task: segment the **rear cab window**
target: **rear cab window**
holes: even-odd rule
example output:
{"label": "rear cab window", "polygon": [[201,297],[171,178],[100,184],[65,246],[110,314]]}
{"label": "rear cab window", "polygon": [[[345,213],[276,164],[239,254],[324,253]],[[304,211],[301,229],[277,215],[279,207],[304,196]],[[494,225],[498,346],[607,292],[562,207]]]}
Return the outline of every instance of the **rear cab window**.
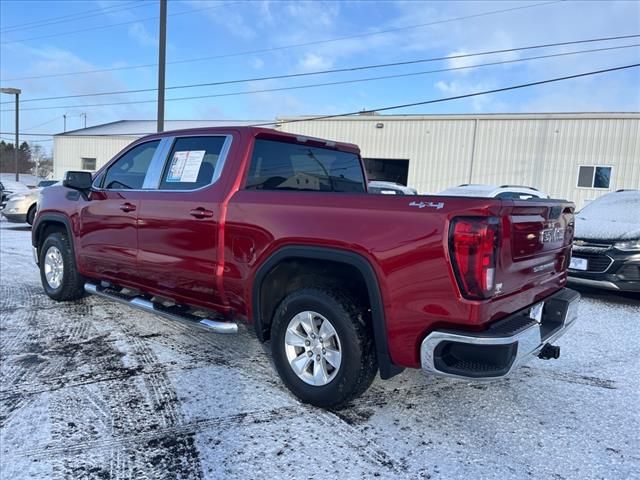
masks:
{"label": "rear cab window", "polygon": [[278,190],[301,191],[344,192],[365,193],[365,179],[359,156],[353,153],[330,149],[280,141],[263,139],[259,138],[255,140],[254,148],[245,189],[252,190]]}
{"label": "rear cab window", "polygon": [[160,190],[193,190],[205,187],[215,182],[220,175],[223,159],[223,153],[228,136],[218,135],[220,136],[199,136],[176,138],[164,168],[159,187]]}

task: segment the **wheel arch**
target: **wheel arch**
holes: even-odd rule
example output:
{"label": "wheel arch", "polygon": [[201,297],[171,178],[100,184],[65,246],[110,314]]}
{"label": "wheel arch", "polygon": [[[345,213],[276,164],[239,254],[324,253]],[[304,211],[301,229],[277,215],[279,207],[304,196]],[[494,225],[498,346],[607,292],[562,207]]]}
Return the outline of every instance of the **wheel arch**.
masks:
{"label": "wheel arch", "polygon": [[265,281],[274,270],[285,262],[295,260],[305,260],[330,262],[355,269],[363,279],[370,303],[372,327],[376,351],[381,377],[387,379],[401,372],[404,368],[393,364],[389,354],[383,302],[376,273],[368,260],[364,257],[356,253],[335,248],[295,245],[289,245],[280,248],[273,253],[257,268],[252,285],[251,296],[252,315],[255,329],[260,342],[267,341],[270,337],[270,318],[264,318],[264,308],[262,290]]}
{"label": "wheel arch", "polygon": [[46,237],[47,232],[52,228],[59,231],[64,231],[68,236],[73,256],[75,257],[75,251],[74,240],[70,221],[64,214],[51,212],[53,213],[42,213],[36,216],[36,218],[32,227],[32,246],[37,249],[37,258],[39,258],[40,250],[39,252],[40,246]]}

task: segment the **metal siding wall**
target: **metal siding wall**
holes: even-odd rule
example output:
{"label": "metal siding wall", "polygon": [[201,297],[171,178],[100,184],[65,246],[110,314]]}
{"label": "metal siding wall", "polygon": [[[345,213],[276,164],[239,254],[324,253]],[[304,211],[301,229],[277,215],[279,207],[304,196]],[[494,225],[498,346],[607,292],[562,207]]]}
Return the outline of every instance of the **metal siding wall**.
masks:
{"label": "metal siding wall", "polygon": [[119,136],[115,137],[95,136],[62,136],[54,136],[53,162],[54,166],[54,178],[60,179],[67,170],[78,170],[82,169],[82,158],[96,158],[96,168],[98,169],[106,163],[125,147],[138,138],[132,137]]}
{"label": "metal siding wall", "polygon": [[[472,183],[505,184],[520,184],[534,186],[556,197],[573,200],[579,209],[589,200],[594,199],[609,191],[625,188],[640,189],[640,118],[571,118],[561,118],[542,114],[537,118],[488,118],[480,116],[476,133]],[[368,116],[349,119],[333,119],[282,123],[281,130],[293,133],[354,143],[360,146],[363,157],[409,159],[409,184],[423,193],[434,193],[451,186],[469,182],[469,171],[472,149],[474,118],[454,119],[387,119],[383,116]],[[613,165],[611,184],[609,190],[577,188],[577,177],[579,165]],[[375,129],[375,123],[383,123],[385,128]]]}

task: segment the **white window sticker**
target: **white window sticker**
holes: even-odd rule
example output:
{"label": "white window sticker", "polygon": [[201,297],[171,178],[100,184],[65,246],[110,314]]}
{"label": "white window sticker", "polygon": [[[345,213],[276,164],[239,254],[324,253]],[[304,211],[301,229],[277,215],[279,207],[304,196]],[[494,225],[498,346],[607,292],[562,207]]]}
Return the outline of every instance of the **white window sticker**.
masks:
{"label": "white window sticker", "polygon": [[175,151],[166,180],[167,183],[192,182],[196,182],[206,150],[200,150],[198,151]]}

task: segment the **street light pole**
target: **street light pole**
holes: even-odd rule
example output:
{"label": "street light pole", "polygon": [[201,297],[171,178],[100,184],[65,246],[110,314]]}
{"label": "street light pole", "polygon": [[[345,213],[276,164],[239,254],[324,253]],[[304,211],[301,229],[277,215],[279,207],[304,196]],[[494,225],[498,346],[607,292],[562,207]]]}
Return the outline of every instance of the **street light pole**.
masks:
{"label": "street light pole", "polygon": [[165,74],[166,52],[166,33],[167,11],[167,0],[160,0],[159,42],[158,80],[157,107],[157,132],[164,132],[164,114],[165,92]]}
{"label": "street light pole", "polygon": [[0,93],[13,94],[15,95],[15,144],[14,148],[15,170],[15,179],[17,183],[19,180],[19,96],[22,90],[15,88],[1,88]]}

